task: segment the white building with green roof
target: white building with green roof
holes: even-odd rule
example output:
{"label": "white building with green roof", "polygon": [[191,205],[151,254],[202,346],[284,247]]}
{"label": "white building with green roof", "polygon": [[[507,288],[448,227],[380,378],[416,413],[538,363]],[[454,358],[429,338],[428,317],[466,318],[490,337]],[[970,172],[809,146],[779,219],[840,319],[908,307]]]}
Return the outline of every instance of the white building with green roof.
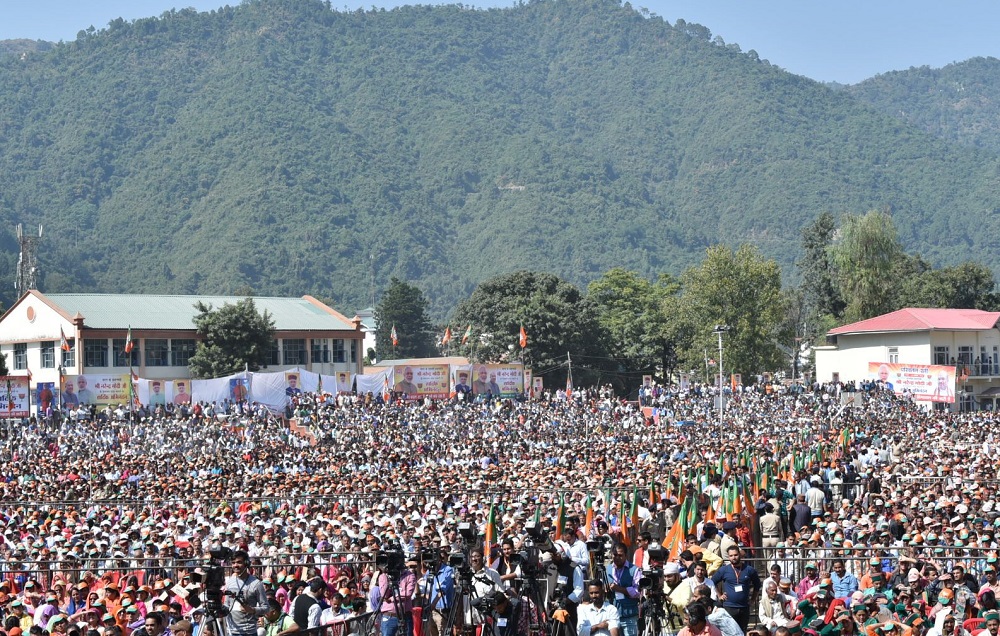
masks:
{"label": "white building with green roof", "polygon": [[[134,344],[131,363],[138,376],[154,379],[174,379],[189,378],[188,360],[194,352],[198,339],[193,320],[197,314],[195,304],[200,301],[215,308],[239,302],[245,297],[117,294],[45,294],[31,289],[0,317],[0,353],[6,355],[10,375],[32,375],[32,382],[59,382],[60,365],[64,375],[128,373],[130,360],[125,351],[126,336],[130,327]],[[258,311],[267,311],[275,322],[275,337],[266,366],[268,372],[297,368],[327,375],[341,372],[362,373],[364,332],[357,317],[350,319],[311,296],[297,298],[252,297]],[[63,351],[60,345],[64,333],[70,351]]]}

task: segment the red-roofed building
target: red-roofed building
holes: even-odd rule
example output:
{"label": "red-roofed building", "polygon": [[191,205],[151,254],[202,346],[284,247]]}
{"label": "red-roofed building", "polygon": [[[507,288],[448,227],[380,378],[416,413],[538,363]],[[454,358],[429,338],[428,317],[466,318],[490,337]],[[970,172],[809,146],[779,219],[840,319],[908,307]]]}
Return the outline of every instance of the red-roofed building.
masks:
{"label": "red-roofed building", "polygon": [[1000,313],[967,309],[906,308],[900,310],[833,329],[827,333],[828,346],[816,348],[817,379],[821,382],[877,379],[877,372],[872,374],[872,363],[886,363],[896,374],[899,365],[937,365],[955,368],[954,408],[960,411],[995,407],[1000,392]]}

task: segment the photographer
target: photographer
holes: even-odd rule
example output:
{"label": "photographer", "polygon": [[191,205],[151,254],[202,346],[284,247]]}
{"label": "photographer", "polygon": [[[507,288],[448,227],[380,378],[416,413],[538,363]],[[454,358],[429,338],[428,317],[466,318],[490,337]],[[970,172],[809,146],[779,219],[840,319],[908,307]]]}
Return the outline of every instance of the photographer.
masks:
{"label": "photographer", "polygon": [[519,560],[516,554],[513,540],[509,538],[505,538],[501,543],[501,557],[494,563],[493,567],[499,574],[505,590],[510,589],[512,581],[517,578],[520,574]]}
{"label": "photographer", "polygon": [[622,636],[638,636],[638,627],[639,601],[640,591],[638,586],[640,571],[626,559],[628,547],[620,543],[613,546],[612,553],[612,563],[607,565],[605,574],[609,589],[613,596],[613,604],[618,611],[620,627]]}
{"label": "photographer", "polygon": [[554,575],[554,582],[550,581],[550,592],[549,601],[554,610],[558,608],[564,609],[568,613],[567,623],[572,629],[576,630],[577,618],[577,608],[584,595],[584,581],[582,569],[570,559],[565,545],[561,542],[555,542],[550,551],[554,568],[550,568],[550,577]]}
{"label": "photographer", "polygon": [[380,612],[380,631],[382,636],[407,636],[412,633],[412,600],[416,591],[416,576],[410,569],[406,568],[402,551],[384,551],[377,558],[376,563],[384,559],[369,598],[372,608]]}
{"label": "photographer", "polygon": [[257,632],[258,617],[266,615],[269,610],[266,594],[262,582],[250,573],[250,560],[247,552],[240,550],[233,553],[231,561],[232,575],[226,578],[223,590],[226,597],[224,606],[227,611],[226,623],[229,636],[256,636]]}
{"label": "photographer", "polygon": [[528,614],[521,612],[521,603],[531,601],[523,601],[517,598],[509,597],[502,590],[492,594],[493,611],[489,614],[491,621],[494,636],[529,636],[529,623]]}

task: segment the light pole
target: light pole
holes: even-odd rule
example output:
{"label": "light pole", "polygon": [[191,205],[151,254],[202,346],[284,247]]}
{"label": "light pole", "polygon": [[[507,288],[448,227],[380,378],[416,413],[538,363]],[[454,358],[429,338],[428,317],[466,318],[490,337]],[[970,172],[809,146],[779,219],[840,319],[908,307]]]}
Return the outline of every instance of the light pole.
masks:
{"label": "light pole", "polygon": [[730,331],[730,327],[726,325],[716,325],[712,333],[718,336],[719,358],[719,426],[721,427],[723,423],[725,404],[723,389],[723,342],[722,335]]}

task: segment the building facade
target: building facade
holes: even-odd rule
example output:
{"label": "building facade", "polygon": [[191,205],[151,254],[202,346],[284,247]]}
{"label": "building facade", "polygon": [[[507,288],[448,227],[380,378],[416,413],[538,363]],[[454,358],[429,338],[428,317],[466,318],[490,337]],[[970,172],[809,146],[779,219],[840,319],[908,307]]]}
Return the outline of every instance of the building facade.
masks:
{"label": "building facade", "polygon": [[[32,289],[22,296],[0,319],[0,354],[5,354],[10,375],[32,375],[32,382],[58,382],[61,375],[127,373],[130,366],[140,377],[155,379],[181,379],[191,377],[188,364],[199,340],[193,320],[199,314],[194,305],[199,302],[218,308],[245,300],[235,296],[168,296],[99,294],[44,294]],[[349,319],[311,296],[297,298],[254,297],[257,311],[268,312],[275,322],[275,335],[265,366],[266,371],[279,371],[296,367],[323,374],[341,372],[360,373],[363,368],[363,334],[359,319]],[[126,341],[130,328],[133,344],[131,354],[126,353]],[[63,337],[68,345],[68,351],[62,348]]]}
{"label": "building facade", "polygon": [[956,378],[954,410],[968,411],[984,409],[995,410],[1000,395],[1000,312],[959,309],[906,308],[891,313],[839,327],[827,333],[827,346],[815,348],[817,380],[821,382],[873,379],[868,366],[873,362],[893,364],[938,365],[955,367]]}

